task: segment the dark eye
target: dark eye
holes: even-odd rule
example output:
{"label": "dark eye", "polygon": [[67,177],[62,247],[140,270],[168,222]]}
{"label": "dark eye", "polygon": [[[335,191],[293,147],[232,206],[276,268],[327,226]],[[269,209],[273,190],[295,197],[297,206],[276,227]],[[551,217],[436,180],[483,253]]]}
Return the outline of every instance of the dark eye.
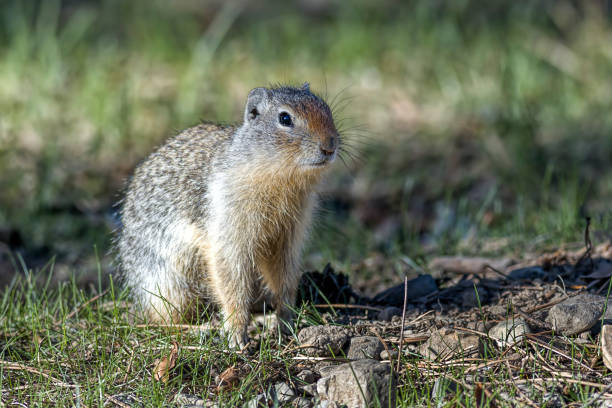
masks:
{"label": "dark eye", "polygon": [[279,122],[281,125],[289,127],[293,125],[292,119],[289,113],[285,112],[281,112],[279,115]]}

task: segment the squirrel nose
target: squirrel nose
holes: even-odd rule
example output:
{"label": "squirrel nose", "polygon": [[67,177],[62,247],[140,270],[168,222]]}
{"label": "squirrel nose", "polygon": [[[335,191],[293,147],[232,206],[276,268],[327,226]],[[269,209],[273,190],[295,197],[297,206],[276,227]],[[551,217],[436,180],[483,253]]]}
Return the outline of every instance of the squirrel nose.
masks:
{"label": "squirrel nose", "polygon": [[335,151],[335,148],[331,148],[331,149],[327,147],[321,146],[320,149],[322,154],[329,157],[333,155]]}
{"label": "squirrel nose", "polygon": [[322,154],[327,157],[331,157],[335,152],[336,148],[336,137],[334,136],[330,136],[332,137],[329,137],[321,143],[320,144],[320,149]]}

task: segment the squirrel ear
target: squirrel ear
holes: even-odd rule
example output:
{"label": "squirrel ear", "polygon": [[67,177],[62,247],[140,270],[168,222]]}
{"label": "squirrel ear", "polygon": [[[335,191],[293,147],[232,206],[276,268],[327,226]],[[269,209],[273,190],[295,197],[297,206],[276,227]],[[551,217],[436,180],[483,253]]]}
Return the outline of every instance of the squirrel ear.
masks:
{"label": "squirrel ear", "polygon": [[304,83],[301,88],[301,90],[305,91],[310,92],[310,86],[308,82],[304,82]]}
{"label": "squirrel ear", "polygon": [[245,110],[244,117],[244,121],[247,122],[256,119],[260,115],[267,104],[268,96],[268,90],[262,87],[251,89],[248,95]]}

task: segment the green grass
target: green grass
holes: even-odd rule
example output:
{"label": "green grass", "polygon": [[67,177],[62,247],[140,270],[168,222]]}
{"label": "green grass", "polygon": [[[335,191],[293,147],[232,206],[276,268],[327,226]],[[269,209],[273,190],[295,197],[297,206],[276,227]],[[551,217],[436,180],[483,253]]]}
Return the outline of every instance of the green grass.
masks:
{"label": "green grass", "polygon": [[[296,388],[302,383],[295,375],[310,363],[295,358],[297,354],[295,339],[291,336],[279,344],[276,336],[259,328],[255,335],[257,344],[251,353],[237,353],[229,350],[226,342],[216,331],[195,326],[190,329],[143,324],[130,313],[125,296],[111,284],[106,292],[84,291],[73,280],[51,289],[47,281],[54,267],[52,263],[39,275],[28,272],[13,281],[0,300],[0,387],[4,404],[17,402],[31,406],[94,406],[126,404],[130,406],[171,406],[176,393],[190,394],[222,406],[237,406],[268,390],[278,382],[287,382]],[[592,400],[602,388],[591,383],[606,385],[609,377],[599,365],[593,365],[598,353],[595,341],[580,342],[560,336],[550,336],[548,340],[524,340],[505,350],[499,349],[489,337],[483,337],[487,355],[470,359],[454,358],[447,362],[430,361],[421,357],[413,346],[404,344],[404,355],[398,377],[397,406],[476,406],[515,406],[519,402],[532,401],[541,406],[552,393],[567,403],[583,404]],[[169,370],[167,382],[154,379],[158,361],[169,355],[174,341],[179,348],[175,366]],[[237,370],[239,382],[232,387],[219,389],[217,376],[231,366]],[[299,326],[320,323],[321,315],[306,305],[299,313]],[[390,339],[400,331],[398,323],[381,334],[389,348],[397,350],[397,340]],[[374,322],[361,326],[361,330],[379,330]],[[593,373],[585,372],[583,365],[595,367]],[[437,381],[437,395],[431,395]],[[555,349],[568,357],[560,358]],[[324,318],[333,321],[333,314]]]}

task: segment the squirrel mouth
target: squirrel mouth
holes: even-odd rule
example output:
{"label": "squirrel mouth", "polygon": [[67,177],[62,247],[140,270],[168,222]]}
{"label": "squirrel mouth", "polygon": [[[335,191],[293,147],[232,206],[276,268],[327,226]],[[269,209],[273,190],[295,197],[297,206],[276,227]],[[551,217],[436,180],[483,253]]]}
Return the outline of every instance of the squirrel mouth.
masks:
{"label": "squirrel mouth", "polygon": [[327,166],[326,165],[331,162],[331,160],[326,158],[323,159],[319,161],[314,161],[306,164],[308,165],[305,166],[310,167],[315,167],[315,168]]}

